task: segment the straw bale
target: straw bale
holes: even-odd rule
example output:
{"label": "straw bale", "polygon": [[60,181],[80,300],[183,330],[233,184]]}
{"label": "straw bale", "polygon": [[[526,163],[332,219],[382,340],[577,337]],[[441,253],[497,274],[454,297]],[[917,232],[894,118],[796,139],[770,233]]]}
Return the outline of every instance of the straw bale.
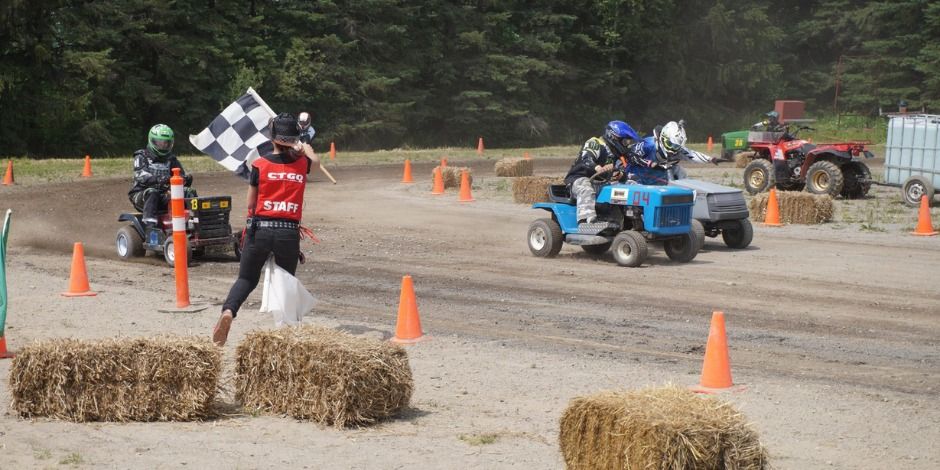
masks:
{"label": "straw bale", "polygon": [[[468,182],[472,185],[473,181],[472,170],[468,167],[460,167],[446,166],[442,168],[442,177],[445,189],[450,188],[459,188],[461,177],[461,171],[466,170],[468,174]],[[436,166],[431,173],[431,181],[433,186],[433,179],[435,170],[441,166]]]}
{"label": "straw bale", "polygon": [[[818,224],[831,221],[834,211],[834,201],[829,195],[817,195],[804,192],[792,191],[776,191],[781,221],[787,224]],[[761,193],[753,197],[748,204],[751,219],[760,222],[765,221],[767,203],[770,193]]]}
{"label": "straw bale", "polygon": [[236,349],[236,398],[246,407],[310,420],[340,428],[345,426],[369,424],[396,414],[408,404],[413,390],[413,380],[406,351],[398,345],[354,336],[327,328],[305,325],[305,326],[250,332]]}
{"label": "straw bale", "polygon": [[518,203],[527,203],[544,202],[548,201],[548,189],[550,185],[559,184],[563,184],[563,179],[559,177],[527,176],[513,178],[512,189],[514,201]]}
{"label": "straw bale", "polygon": [[533,172],[533,161],[520,158],[505,158],[495,162],[495,170],[496,176],[503,177],[511,177],[532,176]]}
{"label": "straw bale", "polygon": [[632,468],[652,470],[733,469],[748,470],[770,468],[767,452],[760,443],[757,433],[748,425],[746,418],[729,404],[712,397],[701,396],[676,386],[635,391],[603,392],[591,396],[574,398],[569,404],[560,421],[560,446],[568,469],[619,469]]}
{"label": "straw bale", "polygon": [[752,151],[743,151],[736,154],[734,158],[736,168],[745,168],[754,158],[756,153]]}
{"label": "straw bale", "polygon": [[10,386],[13,398],[12,406],[22,417],[49,417],[79,422],[96,421],[191,421],[211,416],[211,405],[216,396],[221,369],[221,351],[206,338],[159,337],[155,338],[119,338],[94,341],[67,339],[54,339],[32,344],[21,349],[13,361],[10,372]]}

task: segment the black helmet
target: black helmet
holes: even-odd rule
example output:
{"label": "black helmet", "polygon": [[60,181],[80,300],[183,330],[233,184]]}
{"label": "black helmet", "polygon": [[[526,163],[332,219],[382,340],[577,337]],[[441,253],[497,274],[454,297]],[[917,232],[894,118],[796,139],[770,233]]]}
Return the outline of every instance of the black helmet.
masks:
{"label": "black helmet", "polygon": [[289,113],[282,113],[271,120],[271,139],[277,144],[285,146],[292,146],[298,142],[300,134],[297,119]]}

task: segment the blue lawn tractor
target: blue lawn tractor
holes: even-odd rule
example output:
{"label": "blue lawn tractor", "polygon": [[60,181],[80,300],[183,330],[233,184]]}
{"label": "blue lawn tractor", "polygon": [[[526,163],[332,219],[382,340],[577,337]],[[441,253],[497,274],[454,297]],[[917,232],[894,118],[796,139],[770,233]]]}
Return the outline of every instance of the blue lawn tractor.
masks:
{"label": "blue lawn tractor", "polygon": [[530,224],[527,238],[530,251],[537,257],[554,257],[559,253],[563,243],[581,246],[586,253],[599,256],[609,249],[620,266],[638,267],[648,258],[648,242],[663,242],[664,250],[671,260],[685,263],[694,259],[702,245],[699,234],[690,225],[695,196],[694,191],[676,186],[655,186],[632,184],[610,183],[600,187],[596,196],[598,222],[577,224],[576,202],[566,185],[550,185],[548,202],[533,204],[533,208],[549,211],[552,218],[540,218]]}

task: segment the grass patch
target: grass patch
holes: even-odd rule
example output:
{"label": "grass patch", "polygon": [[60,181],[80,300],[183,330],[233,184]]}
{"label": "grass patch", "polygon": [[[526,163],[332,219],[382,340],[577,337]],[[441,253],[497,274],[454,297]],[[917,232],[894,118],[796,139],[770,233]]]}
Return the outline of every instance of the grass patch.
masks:
{"label": "grass patch", "polygon": [[78,452],[74,452],[69,454],[59,461],[59,465],[79,465],[84,463],[83,457]]}
{"label": "grass patch", "polygon": [[496,442],[500,437],[499,433],[477,433],[473,434],[462,434],[457,437],[471,446],[479,446],[492,444]]}
{"label": "grass patch", "polygon": [[40,449],[35,451],[34,452],[34,458],[38,460],[47,460],[51,458],[52,454],[50,450],[48,449]]}

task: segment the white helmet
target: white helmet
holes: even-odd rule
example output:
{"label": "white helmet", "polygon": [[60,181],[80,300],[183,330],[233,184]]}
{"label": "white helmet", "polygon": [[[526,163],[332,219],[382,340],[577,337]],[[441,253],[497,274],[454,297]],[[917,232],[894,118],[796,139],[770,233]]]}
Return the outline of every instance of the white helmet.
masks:
{"label": "white helmet", "polygon": [[687,141],[687,136],[684,127],[684,122],[680,120],[679,122],[671,121],[666,124],[661,128],[657,137],[658,150],[661,154],[660,157],[667,160],[676,155],[683,148]]}
{"label": "white helmet", "polygon": [[306,129],[310,124],[310,117],[309,113],[305,112],[301,112],[298,116],[298,123],[301,129]]}

